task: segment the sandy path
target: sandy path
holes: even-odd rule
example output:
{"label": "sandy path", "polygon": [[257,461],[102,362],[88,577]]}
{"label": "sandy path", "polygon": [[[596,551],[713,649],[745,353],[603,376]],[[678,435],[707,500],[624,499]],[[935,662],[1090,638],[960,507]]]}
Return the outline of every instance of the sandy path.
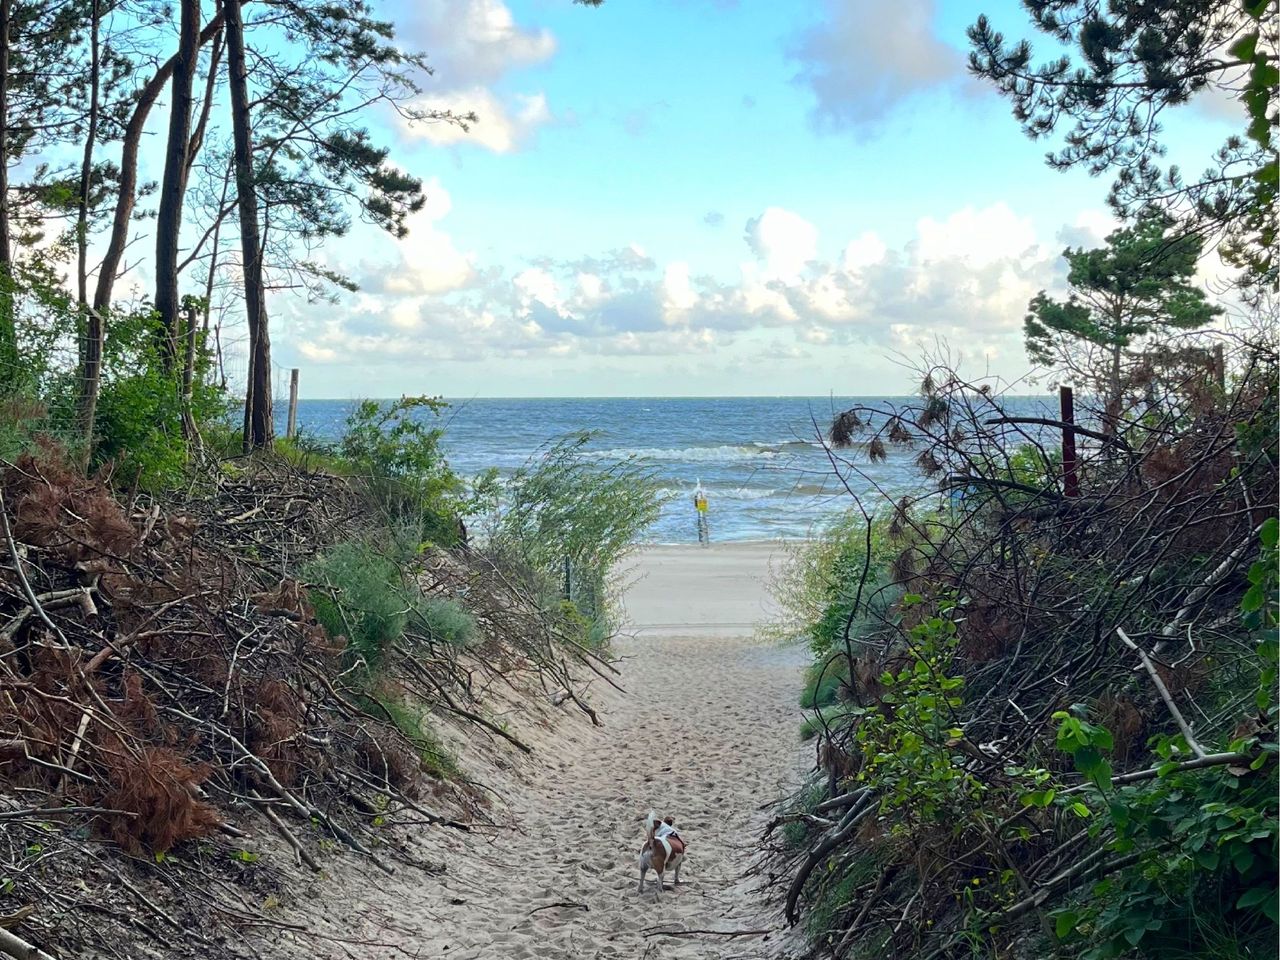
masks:
{"label": "sandy path", "polygon": [[[605,725],[595,728],[570,707],[551,730],[520,730],[534,737],[535,755],[480,776],[500,789],[515,828],[487,841],[445,830],[428,834],[448,864],[448,873],[408,892],[383,880],[341,906],[352,930],[399,949],[345,949],[345,956],[512,960],[527,958],[761,958],[786,954],[783,937],[652,936],[654,928],[736,930],[780,927],[776,909],[764,905],[752,877],[744,877],[768,812],[761,807],[793,787],[809,755],[798,743],[796,703],[804,660],[803,652],[754,643],[746,634],[748,617],[718,632],[697,597],[741,600],[716,609],[760,608],[760,577],[732,578],[710,591],[698,576],[672,576],[673,557],[665,552],[640,557],[639,573],[660,569],[664,575],[638,581],[631,591],[635,635],[617,640],[625,696],[597,681],[590,692]],[[645,895],[637,893],[636,855],[643,836],[643,817],[649,808],[675,816],[689,847],[680,885],[656,897],[652,875]],[[646,619],[674,607],[677,623],[698,623],[694,637],[672,635],[671,625]],[[488,766],[489,757],[462,757],[475,770]],[[754,552],[755,572],[767,565],[767,552]]]}
{"label": "sandy path", "polygon": [[[758,647],[742,639],[662,638],[630,641],[621,646],[628,697],[610,696],[604,727],[575,736],[551,768],[528,787],[516,810],[525,834],[500,842],[482,874],[470,878],[490,894],[466,920],[447,953],[464,958],[633,958],[645,956],[704,958],[763,956],[758,938],[645,938],[645,930],[663,923],[672,928],[744,929],[758,927],[760,907],[749,883],[738,879],[748,866],[761,818],[760,803],[777,796],[795,776],[795,699],[799,662],[795,654]],[[641,818],[649,807],[674,814],[690,846],[680,887],[666,891],[658,904],[653,882],[644,896],[638,894],[634,854],[642,838]],[[587,906],[540,909],[562,900]]]}

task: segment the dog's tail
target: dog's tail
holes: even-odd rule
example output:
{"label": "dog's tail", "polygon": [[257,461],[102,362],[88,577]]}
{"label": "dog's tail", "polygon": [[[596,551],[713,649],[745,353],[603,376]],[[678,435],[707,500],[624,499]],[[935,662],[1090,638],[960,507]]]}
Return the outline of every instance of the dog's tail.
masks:
{"label": "dog's tail", "polygon": [[646,817],[646,834],[648,840],[653,840],[659,820],[655,813],[651,810]]}

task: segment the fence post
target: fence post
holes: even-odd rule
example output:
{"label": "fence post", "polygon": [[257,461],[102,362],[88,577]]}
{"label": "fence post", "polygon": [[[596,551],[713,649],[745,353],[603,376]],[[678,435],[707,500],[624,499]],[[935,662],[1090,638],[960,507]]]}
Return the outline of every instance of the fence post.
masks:
{"label": "fence post", "polygon": [[1063,422],[1062,457],[1064,496],[1068,498],[1075,498],[1079,497],[1078,465],[1076,443],[1073,392],[1071,387],[1063,386],[1060,389],[1060,401],[1061,421]]}
{"label": "fence post", "polygon": [[292,439],[296,434],[296,420],[298,396],[299,368],[291,368],[290,391],[286,437]]}
{"label": "fence post", "polygon": [[572,596],[571,559],[568,555],[564,558],[563,575],[563,589],[564,599],[572,601]]}

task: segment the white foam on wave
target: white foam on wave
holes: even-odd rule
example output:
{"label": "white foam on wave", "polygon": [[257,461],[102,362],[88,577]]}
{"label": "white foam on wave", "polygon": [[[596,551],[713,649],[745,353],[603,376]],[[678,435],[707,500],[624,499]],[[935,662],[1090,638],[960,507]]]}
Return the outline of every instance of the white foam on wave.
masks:
{"label": "white foam on wave", "polygon": [[589,451],[583,451],[584,458],[600,460],[617,460],[634,458],[640,460],[672,462],[731,462],[775,457],[779,452],[776,448],[752,444],[705,447],[669,448],[630,448]]}
{"label": "white foam on wave", "polygon": [[[704,483],[704,487],[711,502],[718,500],[749,501],[766,499],[786,496],[787,490],[765,487],[751,487],[747,486],[727,487]],[[692,490],[686,487],[661,487],[658,493],[665,498],[675,501],[683,497],[691,496]]]}

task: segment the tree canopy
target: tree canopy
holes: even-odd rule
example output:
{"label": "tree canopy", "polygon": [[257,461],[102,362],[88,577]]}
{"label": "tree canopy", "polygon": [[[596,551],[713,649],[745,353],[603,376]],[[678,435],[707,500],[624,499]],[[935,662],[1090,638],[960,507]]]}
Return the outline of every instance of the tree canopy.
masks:
{"label": "tree canopy", "polygon": [[[1196,266],[1201,253],[1201,241],[1192,235],[1172,233],[1176,224],[1166,215],[1150,210],[1130,225],[1110,233],[1104,247],[1092,249],[1068,248],[1062,253],[1067,263],[1070,292],[1066,300],[1055,300],[1042,291],[1032,300],[1024,326],[1027,352],[1038,363],[1055,365],[1103,393],[1110,403],[1119,397],[1124,354],[1145,337],[1194,330],[1208,323],[1222,311],[1209,303],[1203,290],[1193,282]],[[1090,357],[1090,347],[1102,349],[1101,359]]]}
{"label": "tree canopy", "polygon": [[[1062,144],[1047,154],[1047,163],[1059,169],[1083,167],[1095,175],[1114,174],[1110,203],[1124,217],[1155,203],[1207,238],[1224,241],[1223,254],[1243,269],[1242,281],[1253,291],[1274,283],[1277,269],[1270,248],[1274,244],[1276,171],[1271,148],[1271,129],[1276,123],[1276,6],[1266,0],[1115,0],[1105,4],[1092,0],[1023,0],[1032,24],[1060,54],[1038,63],[1029,39],[1008,41],[985,15],[969,28],[971,72],[989,81],[1011,102],[1015,117],[1033,139],[1061,134]],[[1165,165],[1162,118],[1167,108],[1182,106],[1198,95],[1213,95],[1240,101],[1241,133],[1227,139],[1199,178],[1187,179],[1176,165]]]}

